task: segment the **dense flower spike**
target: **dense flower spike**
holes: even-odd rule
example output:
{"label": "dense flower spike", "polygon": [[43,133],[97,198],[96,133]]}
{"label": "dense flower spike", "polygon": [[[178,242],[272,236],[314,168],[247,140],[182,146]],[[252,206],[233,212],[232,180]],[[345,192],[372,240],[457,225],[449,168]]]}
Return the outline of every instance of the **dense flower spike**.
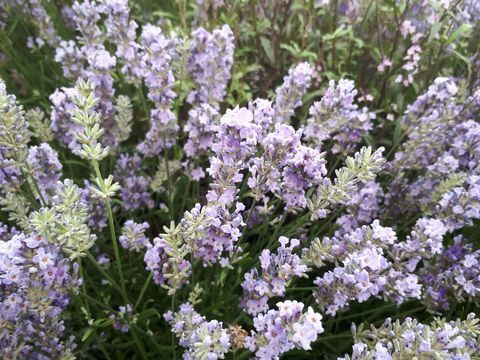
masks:
{"label": "dense flower spike", "polygon": [[418,276],[414,272],[417,265],[421,260],[428,260],[441,252],[443,239],[446,229],[442,222],[434,219],[423,218],[418,220],[409,237],[404,241],[398,241],[395,232],[390,228],[382,227],[377,219],[369,226],[364,226],[345,234],[340,234],[336,237],[319,240],[315,240],[309,249],[304,251],[304,259],[306,263],[321,267],[327,262],[341,262],[333,270],[325,272],[322,276],[317,278],[314,282],[319,288],[313,293],[317,302],[328,314],[334,315],[340,310],[348,306],[349,302],[354,301],[364,302],[372,297],[382,297],[387,300],[394,301],[399,304],[409,299],[420,299],[422,292],[422,286]]}
{"label": "dense flower spike", "polygon": [[322,316],[310,307],[303,313],[304,304],[296,301],[285,300],[287,301],[277,303],[278,310],[270,310],[264,314],[259,314],[253,319],[255,329],[245,340],[245,347],[255,353],[257,359],[279,359],[279,355],[295,348],[299,349],[310,350],[311,346],[310,344],[316,340],[318,335],[324,331],[321,320]]}
{"label": "dense flower spike", "polygon": [[72,181],[67,179],[63,183],[59,182],[56,195],[52,197],[52,206],[47,208],[43,208],[31,214],[31,225],[39,234],[43,236],[51,243],[55,244],[72,259],[76,258],[80,256],[85,256],[85,252],[93,246],[96,236],[91,233],[87,223],[89,218],[86,204],[81,201],[81,191]]}
{"label": "dense flower spike", "polygon": [[132,156],[125,154],[121,154],[118,160],[114,173],[115,179],[117,179],[121,185],[120,196],[123,203],[123,210],[128,211],[132,211],[143,207],[154,208],[154,201],[148,191],[151,180],[151,177],[140,175],[143,169],[142,158],[136,154]]}
{"label": "dense flower spike", "polygon": [[7,93],[5,84],[0,78],[0,148],[2,155],[3,161],[9,161],[14,166],[19,166],[28,157],[28,145],[31,135],[30,131],[28,129],[28,124],[25,119],[23,109],[16,100],[16,97]]}
{"label": "dense flower spike", "polygon": [[150,116],[151,124],[143,142],[137,146],[144,155],[151,156],[157,155],[165,148],[171,147],[175,142],[175,135],[178,130],[175,115],[171,109],[176,96],[177,96],[173,89],[175,80],[172,69],[172,63],[177,56],[176,50],[177,42],[174,33],[171,38],[167,38],[162,32],[161,28],[151,25],[147,25],[142,29],[141,41],[142,45],[146,50],[142,58],[142,66],[145,70],[145,84],[148,89],[148,97],[156,106],[151,112]]}
{"label": "dense flower spike", "polygon": [[148,248],[145,254],[144,260],[146,264],[146,269],[153,272],[153,278],[156,283],[167,289],[171,295],[179,290],[184,284],[188,282],[188,278],[191,270],[191,263],[185,259],[188,253],[187,247],[183,242],[180,236],[180,228],[175,226],[172,222],[169,228],[164,226],[165,232],[153,240],[153,246],[148,244]]}
{"label": "dense flower spike", "polygon": [[371,330],[363,330],[354,333],[356,341],[353,347],[352,356],[347,356],[343,359],[359,360],[376,358],[387,359],[408,358],[412,356],[423,356],[429,358],[450,358],[454,359],[476,357],[480,352],[478,345],[480,337],[480,330],[479,321],[474,314],[470,313],[466,320],[448,321],[441,319],[436,319],[428,326],[408,317],[403,322],[387,319],[383,325],[378,328],[372,326]]}
{"label": "dense flower spike", "polygon": [[[206,153],[211,147],[213,143],[215,128],[219,121],[219,107],[226,94],[226,88],[231,76],[231,69],[233,62],[234,42],[233,33],[227,25],[209,32],[203,28],[193,31],[187,63],[187,68],[192,78],[194,86],[187,99],[193,108],[189,111],[188,118],[183,130],[188,133],[188,139],[184,147],[186,154],[189,158],[194,159]],[[192,170],[192,177],[195,181],[204,176],[201,167]]]}
{"label": "dense flower spike", "polygon": [[242,287],[244,292],[244,296],[241,302],[241,306],[245,309],[247,313],[255,315],[268,310],[268,299],[275,296],[284,296],[287,282],[294,276],[299,277],[303,275],[307,270],[306,265],[302,264],[299,255],[292,254],[292,250],[300,244],[299,240],[295,239],[290,240],[285,237],[280,237],[279,241],[281,245],[273,255],[268,249],[262,251],[260,258],[261,268],[261,273],[256,268],[245,274],[245,279],[242,283]]}
{"label": "dense flower spike", "polygon": [[285,122],[293,115],[295,108],[299,107],[302,103],[302,98],[309,87],[313,73],[312,67],[307,63],[301,63],[294,68],[289,70],[288,75],[284,78],[282,86],[276,89],[275,106],[274,104],[275,116],[275,121],[280,123]]}
{"label": "dense flower spike", "polygon": [[149,239],[144,235],[145,231],[151,227],[147,222],[141,223],[136,223],[132,220],[127,220],[124,225],[122,229],[122,233],[119,240],[123,248],[138,252],[145,248],[149,247],[150,243]]}
{"label": "dense flower spike", "polygon": [[456,121],[462,119],[458,117],[460,109],[455,102],[455,96],[458,92],[458,88],[454,80],[450,78],[437,78],[424,94],[419,97],[414,103],[408,106],[406,113],[402,120],[402,124],[406,129],[409,139],[403,145],[401,151],[395,153],[394,168],[407,168],[420,169],[433,163],[443,152],[448,141],[445,135],[451,132]]}
{"label": "dense flower spike", "polygon": [[209,32],[201,27],[192,33],[192,40],[189,51],[190,53],[187,66],[195,84],[195,90],[190,93],[188,101],[193,104],[208,103],[216,108],[226,95],[226,87],[230,78],[231,74],[230,70],[233,62],[234,40],[232,31],[228,25],[225,25],[221,28]]}
{"label": "dense flower spike", "polygon": [[310,117],[305,128],[304,135],[307,140],[313,143],[315,147],[323,149],[323,143],[329,140],[333,140],[332,153],[350,153],[361,140],[364,135],[372,129],[372,119],[375,119],[375,114],[370,112],[365,108],[360,109],[353,102],[357,92],[354,88],[354,82],[349,80],[340,80],[337,85],[334,80],[330,80],[328,89],[319,102],[315,102],[311,107],[309,111]]}
{"label": "dense flower spike", "polygon": [[355,153],[354,157],[348,157],[346,160],[346,166],[340,169],[335,171],[336,177],[333,183],[327,177],[319,187],[314,197],[308,200],[308,207],[312,214],[312,219],[316,219],[325,217],[328,211],[327,207],[333,204],[344,204],[349,201],[353,193],[356,191],[358,183],[366,183],[374,179],[384,162],[384,158],[381,155],[384,149],[380,148],[372,154],[371,148],[363,147],[359,152]]}
{"label": "dense flower spike", "polygon": [[29,153],[27,158],[27,162],[30,166],[30,170],[34,179],[38,185],[44,197],[47,197],[47,193],[53,194],[56,189],[58,181],[60,180],[60,172],[62,169],[62,165],[59,160],[57,152],[51,148],[49,144],[43,143],[38,146],[33,146],[29,148]]}
{"label": "dense flower spike", "polygon": [[40,235],[33,233],[28,234],[18,233],[14,230],[9,234],[7,229],[2,225],[2,236],[0,240],[0,303],[0,320],[2,324],[2,335],[0,339],[0,353],[3,358],[73,358],[71,352],[74,348],[73,338],[69,338],[65,332],[65,325],[60,316],[67,306],[69,301],[67,290],[74,290],[78,285],[76,277],[76,268],[72,271],[69,263],[60,253],[57,246],[50,244]]}
{"label": "dense flower spike", "polygon": [[356,193],[352,194],[351,199],[345,204],[346,210],[345,208],[346,213],[338,218],[335,222],[340,226],[336,233],[346,233],[361,225],[370,223],[380,215],[380,205],[383,195],[383,191],[380,185],[374,181],[369,181]]}
{"label": "dense flower spike", "polygon": [[44,111],[39,108],[34,108],[29,110],[25,113],[25,117],[28,122],[31,131],[33,136],[44,142],[49,142],[53,140],[53,135],[48,120],[45,115]]}
{"label": "dense flower spike", "polygon": [[421,271],[422,275],[422,281],[424,282],[426,289],[423,300],[431,311],[446,310],[450,308],[448,296],[451,295],[459,302],[470,300],[475,302],[480,294],[480,251],[472,251],[472,245],[465,241],[461,235],[454,238],[454,243],[443,251],[435,266],[426,263]]}
{"label": "dense flower spike", "polygon": [[223,328],[222,323],[215,320],[207,321],[206,318],[195,311],[190,303],[185,303],[180,306],[179,311],[174,313],[170,311],[164,314],[164,318],[172,327],[172,331],[179,339],[181,346],[188,350],[183,355],[183,359],[225,359],[225,354],[229,352],[231,346],[227,330]]}
{"label": "dense flower spike", "polygon": [[106,34],[111,42],[115,44],[116,48],[116,57],[122,61],[122,73],[125,74],[128,80],[134,83],[139,83],[143,74],[143,67],[141,63],[141,55],[142,53],[140,45],[136,42],[136,30],[138,26],[136,22],[130,19],[130,10],[128,4],[128,0],[110,0],[99,3],[99,10],[106,15],[105,24],[107,30]]}
{"label": "dense flower spike", "polygon": [[263,153],[261,157],[253,159],[249,169],[252,175],[247,181],[256,199],[262,199],[269,191],[283,199],[287,208],[305,208],[307,204],[305,192],[308,188],[320,184],[326,174],[325,161],[322,154],[316,150],[305,146],[300,143],[301,131],[296,131],[290,126],[283,124],[277,124],[274,131],[264,137],[262,143]]}

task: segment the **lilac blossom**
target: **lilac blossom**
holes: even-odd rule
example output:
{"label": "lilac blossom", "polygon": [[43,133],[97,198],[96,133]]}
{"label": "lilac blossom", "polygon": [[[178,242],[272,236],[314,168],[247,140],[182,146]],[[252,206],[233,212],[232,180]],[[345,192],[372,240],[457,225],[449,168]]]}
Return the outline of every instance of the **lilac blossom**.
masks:
{"label": "lilac blossom", "polygon": [[148,99],[152,101],[155,105],[150,114],[151,124],[144,141],[138,145],[138,149],[145,155],[150,156],[158,155],[165,148],[172,147],[175,142],[178,126],[176,122],[176,117],[171,108],[176,97],[173,87],[175,81],[172,69],[172,63],[177,56],[176,48],[177,44],[177,40],[174,33],[171,38],[166,37],[158,26],[147,25],[143,27],[141,38],[141,45],[146,49],[141,61],[141,65],[145,70],[144,76],[145,80],[145,84],[148,90]]}
{"label": "lilac blossom", "polygon": [[370,181],[360,188],[358,192],[354,193],[346,204],[345,214],[341,215],[336,221],[336,224],[340,226],[336,233],[337,234],[347,233],[360,226],[360,225],[367,224],[371,222],[380,215],[380,203],[383,196],[383,191],[380,185],[374,181]]}
{"label": "lilac blossom", "polygon": [[304,275],[307,270],[307,266],[302,263],[300,257],[292,252],[301,243],[296,239],[289,239],[285,237],[279,237],[280,247],[273,253],[267,249],[263,250],[260,256],[261,271],[260,272],[255,268],[245,274],[245,279],[242,284],[244,294],[241,304],[247,313],[254,315],[268,310],[268,299],[275,296],[284,296],[287,282],[294,277],[300,277]]}
{"label": "lilac blossom", "polygon": [[269,310],[268,312],[259,314],[253,319],[255,330],[252,330],[250,335],[245,340],[245,348],[255,353],[256,358],[261,359],[279,359],[280,355],[293,349],[298,349],[311,350],[311,345],[324,330],[322,326],[322,316],[310,307],[303,313],[304,304],[296,301],[286,300],[286,301],[277,303],[278,310]]}
{"label": "lilac blossom", "polygon": [[478,321],[474,313],[470,313],[465,320],[449,321],[437,318],[429,325],[420,323],[415,319],[408,317],[403,321],[398,320],[394,322],[389,318],[379,327],[372,326],[369,330],[358,331],[353,327],[355,342],[352,349],[351,357],[347,355],[343,360],[389,359],[417,357],[421,356],[429,358],[468,359],[476,356],[480,353],[480,349],[478,345],[480,328]]}
{"label": "lilac blossom", "polygon": [[336,84],[334,80],[330,81],[327,89],[321,100],[315,103],[310,107],[309,112],[310,117],[307,121],[304,132],[305,139],[319,149],[323,149],[324,143],[328,140],[333,140],[332,149],[332,153],[351,153],[362,139],[365,134],[372,129],[372,120],[375,119],[375,114],[371,112],[366,108],[359,108],[354,102],[357,91],[354,86],[354,82],[350,80],[341,79]]}
{"label": "lilac blossom", "polygon": [[55,190],[61,175],[62,165],[59,160],[57,152],[51,148],[49,144],[45,143],[41,143],[40,145],[30,147],[27,159],[33,177],[37,183],[44,197],[49,193],[52,194]]}
{"label": "lilac blossom", "polygon": [[202,103],[189,110],[189,118],[183,129],[184,131],[188,133],[188,139],[184,146],[185,154],[192,159],[206,153],[211,149],[214,139],[215,130],[219,120],[220,115],[216,109],[211,105],[207,103]]}
{"label": "lilac blossom", "polygon": [[211,157],[210,164],[208,171],[213,180],[207,195],[206,213],[211,220],[207,226],[207,236],[199,237],[198,241],[194,241],[196,251],[203,261],[209,263],[219,261],[224,252],[233,253],[235,243],[241,235],[241,228],[244,224],[242,214],[245,207],[242,203],[236,201],[238,190],[236,185],[242,181],[243,177],[242,171],[255,150],[257,138],[261,128],[253,122],[253,114],[247,108],[238,108],[227,110],[226,114],[222,117],[217,129],[216,137],[212,149],[215,155]]}
{"label": "lilac blossom", "polygon": [[421,270],[422,280],[426,289],[423,297],[423,301],[427,306],[430,311],[447,310],[450,308],[449,295],[453,295],[457,302],[463,302],[470,300],[475,302],[480,295],[480,250],[474,251],[471,244],[466,241],[461,235],[454,237],[454,242],[441,253],[435,265],[425,264]]}
{"label": "lilac blossom", "polygon": [[58,357],[67,356],[74,349],[73,338],[66,338],[64,323],[60,316],[69,303],[67,289],[75,289],[79,284],[77,280],[77,266],[74,264],[72,272],[70,264],[61,254],[56,246],[48,243],[43,237],[33,233],[17,233],[13,230],[11,236],[5,235],[0,242],[0,308],[0,319],[2,323],[2,336],[0,340],[0,351],[2,357],[9,358],[17,356],[28,358]]}
{"label": "lilac blossom", "polygon": [[442,242],[446,229],[442,222],[432,219],[422,218],[417,221],[415,227],[405,241],[398,241],[396,234],[391,228],[382,227],[376,219],[370,226],[363,226],[339,237],[325,238],[321,241],[315,241],[309,250],[304,251],[304,258],[308,263],[312,263],[318,266],[323,266],[325,261],[330,262],[336,261],[342,263],[319,277],[313,282],[320,288],[313,293],[318,304],[329,314],[334,315],[340,310],[348,306],[349,302],[354,301],[364,302],[372,297],[384,298],[400,303],[412,298],[420,298],[422,294],[422,287],[418,277],[414,272],[420,260],[429,260],[436,254],[440,253],[443,247]]}
{"label": "lilac blossom", "polygon": [[149,191],[149,186],[152,179],[148,176],[141,175],[143,171],[142,158],[136,154],[135,155],[121,154],[118,159],[114,173],[115,179],[121,184],[120,197],[123,203],[122,209],[126,211],[132,211],[143,207],[152,208],[154,207],[154,202]]}
{"label": "lilac blossom", "polygon": [[104,201],[95,196],[91,188],[92,184],[88,180],[84,180],[84,186],[81,190],[81,202],[84,203],[88,210],[89,217],[88,218],[88,226],[98,229],[102,229],[107,227],[106,205]]}
{"label": "lilac blossom", "polygon": [[284,124],[277,124],[274,131],[267,135],[262,142],[263,153],[261,157],[254,158],[249,168],[251,176],[248,180],[248,184],[255,198],[262,199],[269,191],[280,197],[285,201],[287,209],[296,207],[303,208],[307,206],[305,191],[310,187],[320,184],[326,174],[325,161],[321,153],[300,143],[301,131],[296,132],[292,127]]}
{"label": "lilac blossom", "polygon": [[306,92],[310,85],[313,74],[313,69],[308,63],[304,62],[289,70],[288,75],[283,80],[283,84],[276,89],[275,103],[274,108],[275,113],[274,117],[276,122],[281,123],[285,122],[294,114],[294,110],[302,104],[302,98]]}
{"label": "lilac blossom", "polygon": [[141,223],[137,223],[132,220],[127,220],[123,226],[121,235],[119,237],[119,241],[123,248],[138,252],[144,248],[148,248],[150,243],[149,239],[145,235],[145,231],[149,229],[150,225],[146,222]]}
{"label": "lilac blossom", "polygon": [[175,227],[172,222],[170,228],[164,227],[165,232],[153,240],[153,244],[148,244],[144,259],[146,265],[146,269],[153,273],[153,279],[155,283],[169,290],[169,295],[173,294],[187,282],[191,271],[191,263],[185,259],[189,251],[181,236],[179,226]]}
{"label": "lilac blossom", "polygon": [[61,88],[56,90],[49,98],[52,103],[51,116],[51,128],[54,135],[61,143],[69,148],[73,153],[80,153],[81,147],[75,137],[75,133],[76,133],[82,130],[82,126],[73,122],[71,118],[76,107],[72,100],[76,93],[75,88]]}
{"label": "lilac blossom", "polygon": [[105,24],[106,30],[106,34],[111,42],[115,44],[116,48],[115,56],[122,62],[121,72],[126,76],[128,81],[139,84],[143,75],[144,69],[141,62],[142,52],[142,48],[136,41],[136,30],[138,26],[136,22],[130,19],[130,10],[128,6],[128,0],[108,0],[99,4],[100,11],[106,15]]}
{"label": "lilac blossom", "polygon": [[408,139],[402,146],[401,150],[395,153],[395,158],[391,166],[396,169],[408,168],[411,169],[422,169],[431,164],[443,153],[449,142],[447,134],[451,133],[452,129],[460,118],[457,116],[460,110],[459,106],[455,102],[455,96],[458,92],[458,88],[453,79],[447,78],[437,78],[424,94],[418,97],[414,103],[408,106],[406,113],[402,119],[402,123],[406,128]]}
{"label": "lilac blossom", "polygon": [[207,319],[194,310],[192,304],[188,303],[181,304],[178,312],[169,311],[164,314],[164,318],[172,327],[171,331],[179,338],[179,345],[187,349],[183,355],[183,359],[190,360],[203,358],[208,359],[225,359],[225,354],[229,352],[231,346],[229,336],[227,330],[223,328],[223,324],[215,320],[207,321]]}
{"label": "lilac blossom", "polygon": [[188,95],[188,101],[193,104],[207,103],[217,108],[222,101],[226,94],[226,87],[230,79],[231,73],[231,67],[233,63],[234,41],[233,34],[228,24],[209,33],[205,28],[199,28],[192,33],[192,39],[189,50],[190,56],[189,56],[187,68],[193,79],[196,88]]}
{"label": "lilac blossom", "polygon": [[191,74],[194,85],[193,90],[189,93],[187,101],[193,105],[183,130],[189,134],[184,149],[188,157],[192,159],[197,158],[212,147],[215,128],[219,121],[219,113],[220,105],[226,94],[226,88],[231,76],[231,68],[233,63],[234,41],[233,34],[230,28],[226,25],[221,28],[209,32],[203,28],[196,29],[192,35],[192,39],[189,49],[189,55],[187,63],[187,70]]}
{"label": "lilac blossom", "polygon": [[113,98],[115,91],[113,84],[113,77],[110,73],[116,64],[116,58],[112,56],[106,50],[94,50],[88,53],[88,69],[84,75],[94,84],[94,91],[95,97],[99,100],[94,110],[98,112],[102,115],[101,122],[105,133],[102,139],[103,145],[115,148],[118,144],[118,125],[115,120],[115,111],[113,103]]}

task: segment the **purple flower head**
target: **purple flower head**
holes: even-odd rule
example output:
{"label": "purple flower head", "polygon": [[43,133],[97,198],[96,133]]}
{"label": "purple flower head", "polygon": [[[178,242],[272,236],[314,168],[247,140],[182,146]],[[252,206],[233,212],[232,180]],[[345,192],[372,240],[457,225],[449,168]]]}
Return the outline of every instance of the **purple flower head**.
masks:
{"label": "purple flower head", "polygon": [[296,108],[302,105],[302,98],[306,92],[310,85],[313,73],[313,69],[308,63],[304,62],[289,70],[288,75],[284,77],[282,85],[276,89],[276,93],[274,109],[275,113],[274,117],[276,123],[284,123],[293,115]]}
{"label": "purple flower head", "polygon": [[123,248],[138,252],[144,248],[148,248],[150,244],[149,239],[144,235],[145,231],[149,229],[150,225],[146,222],[142,223],[137,223],[132,220],[127,220],[124,225],[122,229],[122,233],[119,240]]}
{"label": "purple flower head", "polygon": [[298,349],[311,350],[310,343],[316,341],[318,335],[324,331],[321,320],[322,316],[310,307],[303,313],[304,304],[300,302],[287,300],[286,301],[277,303],[278,310],[269,310],[254,317],[253,322],[255,329],[245,340],[245,347],[255,353],[256,358],[261,359],[278,359],[281,354],[293,349]]}
{"label": "purple flower head", "polygon": [[279,237],[280,246],[273,255],[268,249],[263,250],[259,258],[261,266],[261,272],[254,268],[250,272],[245,274],[245,279],[242,284],[244,295],[240,304],[248,314],[256,315],[261,312],[268,310],[268,299],[275,296],[284,296],[286,288],[286,284],[291,278],[304,276],[307,270],[307,266],[302,263],[300,257],[292,252],[301,243],[296,239],[289,239],[285,237]]}

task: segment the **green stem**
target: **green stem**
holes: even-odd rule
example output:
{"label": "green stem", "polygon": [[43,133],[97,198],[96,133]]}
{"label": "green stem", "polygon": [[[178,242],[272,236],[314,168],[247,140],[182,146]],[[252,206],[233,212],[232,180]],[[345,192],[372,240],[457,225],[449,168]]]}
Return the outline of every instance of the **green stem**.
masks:
{"label": "green stem", "polygon": [[[115,227],[113,214],[109,199],[105,199],[105,203],[107,210],[108,222],[111,235],[111,240],[113,245],[116,263],[120,278],[120,284],[123,298],[126,304],[130,303],[127,295],[121,261],[118,243],[117,243]],[[99,165],[96,160],[92,160],[93,166],[100,185],[102,188],[104,185],[104,180],[100,171]]]}
{"label": "green stem", "polygon": [[142,359],[146,359],[148,358],[142,342],[141,341],[136,332],[136,329],[132,327],[131,330],[132,336],[140,352]]}
{"label": "green stem", "polygon": [[[86,284],[84,271],[83,268],[81,260],[78,261],[80,276],[81,276],[83,280],[81,285],[83,293],[87,294]],[[88,303],[85,303],[85,307],[88,313],[90,319],[91,315],[89,314],[91,314],[90,307]]]}
{"label": "green stem", "polygon": [[[167,174],[168,186],[168,192],[167,197],[168,195],[169,210],[170,220],[173,220],[175,217],[175,213],[173,207],[173,186],[170,171],[167,149],[165,147],[164,152],[164,156],[165,166]],[[164,136],[164,144],[166,140]]]}
{"label": "green stem", "polygon": [[45,207],[49,205],[43,196],[41,192],[38,184],[34,177],[30,174],[29,175],[30,179],[34,186],[34,187],[38,194],[42,204]]}
{"label": "green stem", "polygon": [[147,278],[137,299],[134,307],[137,308],[141,302],[148,287],[153,276],[153,274],[151,271]]}
{"label": "green stem", "polygon": [[84,299],[93,304],[100,307],[113,313],[115,313],[117,312],[107,305],[91,297],[85,293],[84,292],[80,292],[80,294]]}
{"label": "green stem", "polygon": [[295,288],[287,288],[286,291],[287,293],[291,292],[302,291],[311,291],[319,288],[317,287],[299,287]]}
{"label": "green stem", "polygon": [[[172,351],[173,359],[175,360],[176,358],[176,351],[175,336],[172,330],[171,333]],[[171,311],[173,312],[175,309],[175,292],[172,296],[171,301]]]}
{"label": "green stem", "polygon": [[98,341],[98,343],[97,343],[101,351],[107,360],[111,360],[111,358],[106,350],[104,345],[102,341]]}
{"label": "green stem", "polygon": [[111,234],[111,238],[114,250],[116,261],[117,267],[119,272],[120,280],[120,285],[122,289],[124,298],[128,304],[128,298],[126,294],[125,282],[122,268],[120,255],[119,248],[116,237],[115,232],[115,228],[112,210],[110,203],[107,199],[105,202],[106,203],[109,223]]}
{"label": "green stem", "polygon": [[120,294],[122,293],[122,289],[121,288],[113,279],[101,266],[96,260],[90,252],[91,251],[87,251],[87,256],[92,263],[105,279],[110,282],[110,283]]}

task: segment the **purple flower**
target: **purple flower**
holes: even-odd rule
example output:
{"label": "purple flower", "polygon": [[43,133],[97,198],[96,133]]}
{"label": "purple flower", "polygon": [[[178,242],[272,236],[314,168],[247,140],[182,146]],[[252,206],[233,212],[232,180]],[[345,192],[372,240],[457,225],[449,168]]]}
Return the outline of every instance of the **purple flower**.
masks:
{"label": "purple flower", "polygon": [[261,274],[257,269],[253,269],[248,273],[245,274],[245,279],[242,284],[244,295],[241,301],[241,306],[249,314],[256,315],[260,312],[264,312],[269,309],[267,302],[269,298],[276,296],[284,296],[287,282],[294,277],[301,277],[307,272],[307,266],[302,263],[300,257],[292,252],[301,243],[296,239],[289,239],[285,237],[279,237],[280,246],[273,255],[268,249],[263,250],[259,258],[261,266]]}
{"label": "purple flower", "polygon": [[175,115],[171,109],[176,96],[173,88],[175,81],[172,69],[172,64],[177,56],[177,42],[176,35],[173,33],[171,38],[167,38],[159,27],[148,24],[142,28],[141,43],[146,50],[142,59],[142,66],[145,70],[144,76],[145,80],[145,84],[148,89],[148,97],[155,105],[150,114],[151,124],[144,141],[138,145],[138,149],[145,155],[150,156],[158,155],[164,148],[168,148],[174,145],[178,128]]}
{"label": "purple flower", "polygon": [[348,154],[355,150],[358,143],[362,140],[362,136],[372,129],[372,120],[375,119],[375,114],[370,112],[365,108],[360,109],[354,103],[354,99],[358,91],[354,89],[354,81],[341,79],[337,84],[332,79],[321,101],[314,103],[309,110],[310,117],[304,131],[305,139],[318,149],[323,149],[324,145],[323,143],[329,140],[333,141],[332,148],[332,152]]}
{"label": "purple flower", "polygon": [[183,355],[183,359],[195,359],[199,358],[212,359],[225,359],[225,354],[230,351],[231,344],[227,330],[223,328],[223,324],[215,320],[207,321],[206,318],[195,311],[190,303],[183,303],[178,312],[169,311],[164,314],[164,318],[172,326],[172,331],[179,339],[179,344],[187,350]]}
{"label": "purple flower", "polygon": [[287,301],[277,303],[278,310],[269,310],[263,314],[258,314],[253,320],[255,329],[245,340],[245,347],[255,353],[256,358],[261,359],[278,359],[280,355],[294,348],[307,350],[311,348],[310,343],[316,341],[317,335],[323,332],[322,322],[322,316],[309,307],[306,313],[303,312],[304,304],[296,301],[285,300]]}
{"label": "purple flower", "polygon": [[145,231],[151,227],[147,222],[141,223],[137,223],[132,220],[127,220],[124,225],[122,229],[122,233],[119,240],[123,248],[138,252],[142,249],[148,247],[150,243],[149,239],[144,235]]}
{"label": "purple flower", "polygon": [[285,123],[294,113],[294,109],[302,105],[302,98],[306,92],[310,85],[313,73],[313,69],[308,63],[304,62],[289,70],[288,75],[284,77],[282,85],[276,89],[276,93],[274,109],[274,118],[276,123]]}
{"label": "purple flower", "polygon": [[[67,339],[65,332],[65,325],[61,317],[69,302],[68,289],[75,290],[79,284],[75,265],[71,271],[71,265],[61,254],[56,246],[48,243],[45,239],[34,233],[29,234],[19,233],[13,230],[1,237],[0,244],[0,318],[2,324],[2,335],[0,339],[0,357],[8,357],[21,349],[22,357],[31,358],[58,358],[74,348],[73,339]],[[45,342],[45,337],[56,340]],[[6,230],[2,225],[0,228]]]}
{"label": "purple flower", "polygon": [[50,147],[47,143],[43,143],[38,146],[33,146],[29,148],[29,153],[27,159],[29,165],[32,172],[33,177],[38,184],[44,198],[48,193],[53,194],[60,179],[60,172],[62,169],[62,165],[59,160],[57,152]]}
{"label": "purple flower", "polygon": [[121,154],[118,158],[114,174],[115,179],[121,184],[120,197],[122,201],[122,210],[129,212],[143,207],[152,208],[154,207],[154,201],[149,192],[149,188],[151,181],[151,177],[147,176],[141,175],[144,169],[142,162],[142,158],[136,154],[135,155]]}

